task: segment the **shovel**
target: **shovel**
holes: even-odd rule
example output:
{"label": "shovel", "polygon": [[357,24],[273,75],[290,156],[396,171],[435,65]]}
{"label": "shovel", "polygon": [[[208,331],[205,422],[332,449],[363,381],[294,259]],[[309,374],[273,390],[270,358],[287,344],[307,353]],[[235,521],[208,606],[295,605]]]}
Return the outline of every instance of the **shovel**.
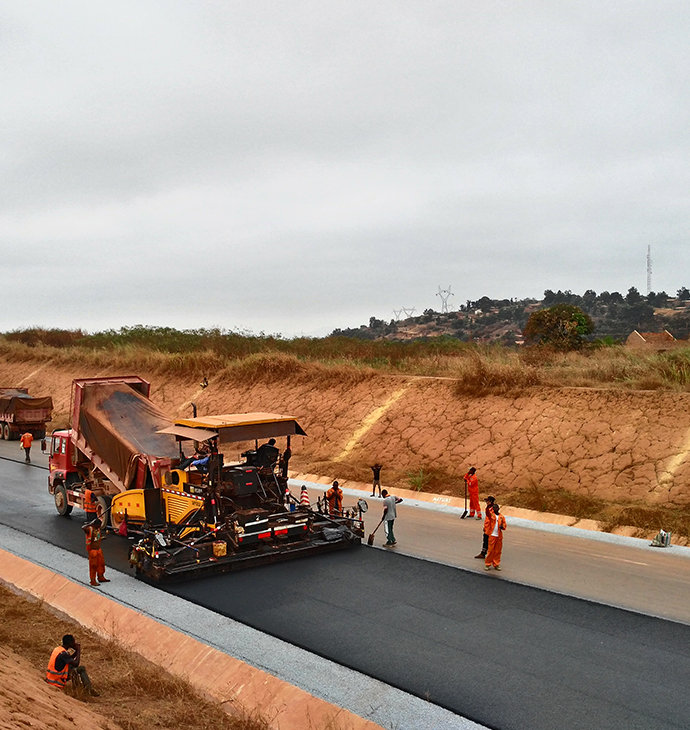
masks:
{"label": "shovel", "polygon": [[370,533],[367,540],[367,544],[368,546],[372,546],[374,542],[374,537],[376,532],[381,525],[383,521],[383,517],[372,533]]}
{"label": "shovel", "polygon": [[468,513],[467,504],[467,498],[468,494],[467,487],[467,481],[465,481],[464,505],[464,511],[462,515],[461,514],[461,519],[465,519],[466,518]]}

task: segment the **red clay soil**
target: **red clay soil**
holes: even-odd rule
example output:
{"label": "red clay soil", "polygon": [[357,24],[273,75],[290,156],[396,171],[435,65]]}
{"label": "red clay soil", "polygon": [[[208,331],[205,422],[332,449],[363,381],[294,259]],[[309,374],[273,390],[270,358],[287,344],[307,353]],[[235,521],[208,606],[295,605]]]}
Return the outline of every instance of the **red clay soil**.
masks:
{"label": "red clay soil", "polygon": [[[687,505],[690,474],[690,394],[565,388],[534,389],[519,397],[488,396],[481,398],[457,397],[452,390],[452,382],[446,379],[381,377],[308,379],[299,377],[239,384],[208,375],[209,387],[201,389],[196,379],[137,372],[152,383],[152,399],[172,417],[191,416],[191,402],[196,402],[199,414],[264,411],[295,415],[309,435],[295,440],[291,467],[307,472],[366,480],[370,474],[368,466],[378,459],[384,466],[384,483],[409,486],[409,473],[436,469],[459,480],[470,465],[477,467],[484,488],[491,486],[503,492],[536,484],[615,501],[631,500],[656,505]],[[0,361],[0,383],[29,387],[31,394],[53,396],[58,420],[66,424],[72,378],[123,373],[31,365]]]}

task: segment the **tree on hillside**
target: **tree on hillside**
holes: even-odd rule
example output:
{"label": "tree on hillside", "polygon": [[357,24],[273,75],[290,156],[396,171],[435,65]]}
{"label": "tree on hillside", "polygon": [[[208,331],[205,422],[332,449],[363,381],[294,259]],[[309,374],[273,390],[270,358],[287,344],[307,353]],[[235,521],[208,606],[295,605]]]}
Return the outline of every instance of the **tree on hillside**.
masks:
{"label": "tree on hillside", "polygon": [[594,331],[594,325],[591,318],[578,307],[567,304],[557,304],[551,307],[531,313],[523,332],[526,343],[535,344],[552,347],[561,350],[568,350],[579,349],[584,344],[584,337]]}

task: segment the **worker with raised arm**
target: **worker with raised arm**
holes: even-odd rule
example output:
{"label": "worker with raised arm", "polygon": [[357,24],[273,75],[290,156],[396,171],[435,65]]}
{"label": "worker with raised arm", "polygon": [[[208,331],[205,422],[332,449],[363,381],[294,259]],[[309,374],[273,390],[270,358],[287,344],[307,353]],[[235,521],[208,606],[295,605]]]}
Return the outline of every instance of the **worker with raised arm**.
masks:
{"label": "worker with raised arm", "polygon": [[59,689],[64,689],[68,681],[80,681],[86,691],[95,696],[100,694],[94,690],[86,668],[80,665],[81,651],[81,646],[72,635],[65,635],[62,639],[62,645],[55,648],[50,657],[45,680],[48,684]]}
{"label": "worker with raised arm", "polygon": [[103,553],[101,547],[102,534],[101,531],[101,521],[99,517],[85,524],[82,528],[86,534],[86,545],[89,561],[90,585],[97,586],[103,583],[110,582],[105,576],[105,565]]}
{"label": "worker with raised arm", "polygon": [[463,477],[466,483],[470,502],[470,506],[469,517],[475,517],[479,520],[482,519],[482,514],[479,500],[478,481],[475,467],[471,467]]}

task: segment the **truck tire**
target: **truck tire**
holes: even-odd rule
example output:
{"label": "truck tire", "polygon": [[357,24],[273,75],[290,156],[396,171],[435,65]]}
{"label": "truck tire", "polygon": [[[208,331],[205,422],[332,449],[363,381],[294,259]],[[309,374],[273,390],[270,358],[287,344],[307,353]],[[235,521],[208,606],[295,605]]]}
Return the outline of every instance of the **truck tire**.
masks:
{"label": "truck tire", "polygon": [[56,509],[61,516],[69,516],[73,510],[73,506],[68,503],[67,493],[64,485],[60,484],[55,489],[54,497]]}
{"label": "truck tire", "polygon": [[1,425],[2,433],[2,437],[5,441],[9,441],[10,439],[10,429],[8,424],[4,422],[3,421]]}
{"label": "truck tire", "polygon": [[97,513],[101,519],[101,529],[106,529],[110,518],[110,513],[109,509],[111,503],[112,497],[105,495],[97,496]]}

